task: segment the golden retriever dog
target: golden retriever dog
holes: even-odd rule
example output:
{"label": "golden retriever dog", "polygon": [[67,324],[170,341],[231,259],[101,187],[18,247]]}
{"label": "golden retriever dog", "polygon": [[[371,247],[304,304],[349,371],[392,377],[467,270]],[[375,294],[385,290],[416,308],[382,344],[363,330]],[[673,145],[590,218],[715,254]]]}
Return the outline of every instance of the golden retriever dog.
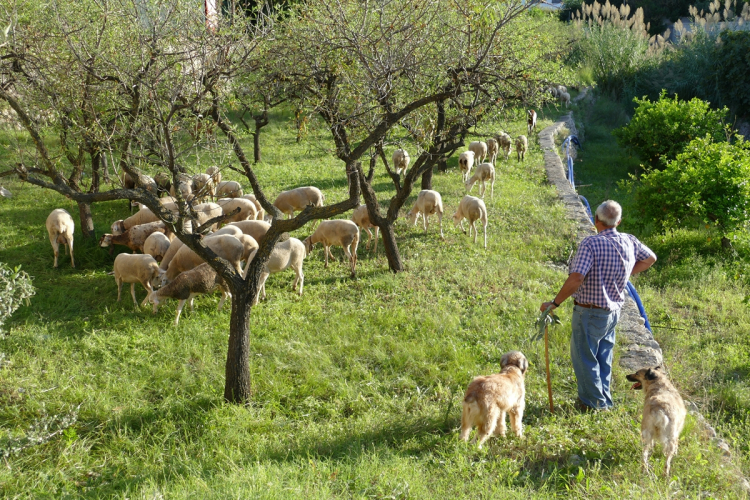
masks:
{"label": "golden retriever dog", "polygon": [[509,413],[511,428],[518,437],[523,437],[522,419],[525,406],[525,389],[524,376],[528,366],[528,361],[520,351],[512,351],[503,355],[501,359],[501,373],[492,375],[475,377],[466,390],[463,405],[461,439],[467,441],[472,428],[476,425],[477,429],[476,439],[479,449],[489,437],[494,434],[506,435],[505,414]]}
{"label": "golden retriever dog", "polygon": [[680,395],[659,366],[640,370],[626,377],[628,381],[635,382],[631,389],[644,390],[645,396],[641,429],[641,437],[643,448],[643,468],[648,471],[648,457],[656,439],[663,444],[663,452],[666,457],[665,475],[669,475],[672,457],[677,453],[679,436],[684,424],[686,413],[685,405]]}

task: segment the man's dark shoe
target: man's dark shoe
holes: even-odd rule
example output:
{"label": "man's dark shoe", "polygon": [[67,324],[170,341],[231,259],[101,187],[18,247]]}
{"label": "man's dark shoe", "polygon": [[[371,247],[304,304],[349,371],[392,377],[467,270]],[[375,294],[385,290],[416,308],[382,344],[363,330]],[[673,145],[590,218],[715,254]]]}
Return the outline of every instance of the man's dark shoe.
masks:
{"label": "man's dark shoe", "polygon": [[594,412],[598,410],[594,408],[585,404],[580,398],[577,398],[574,405],[577,410],[583,413]]}

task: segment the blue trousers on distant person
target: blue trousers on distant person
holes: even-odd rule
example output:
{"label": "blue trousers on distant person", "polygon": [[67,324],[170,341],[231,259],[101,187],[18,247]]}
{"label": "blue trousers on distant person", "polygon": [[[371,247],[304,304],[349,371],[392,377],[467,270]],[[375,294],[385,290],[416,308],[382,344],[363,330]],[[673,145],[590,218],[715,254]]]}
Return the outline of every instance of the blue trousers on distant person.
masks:
{"label": "blue trousers on distant person", "polygon": [[614,346],[615,342],[615,328],[620,316],[620,310],[612,311],[604,309],[580,307],[576,305],[573,311],[572,321],[571,358],[578,385],[578,395],[581,401],[588,406],[598,409],[610,409],[613,405],[610,387]]}

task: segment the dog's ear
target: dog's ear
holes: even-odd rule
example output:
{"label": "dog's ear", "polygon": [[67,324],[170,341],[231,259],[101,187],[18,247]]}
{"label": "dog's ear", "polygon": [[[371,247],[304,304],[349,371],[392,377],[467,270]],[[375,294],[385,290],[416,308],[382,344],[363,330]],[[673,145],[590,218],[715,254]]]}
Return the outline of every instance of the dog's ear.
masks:
{"label": "dog's ear", "polygon": [[650,368],[646,371],[645,376],[646,380],[650,380],[651,381],[656,379],[657,377],[657,373],[653,370],[658,369],[658,367],[656,368]]}

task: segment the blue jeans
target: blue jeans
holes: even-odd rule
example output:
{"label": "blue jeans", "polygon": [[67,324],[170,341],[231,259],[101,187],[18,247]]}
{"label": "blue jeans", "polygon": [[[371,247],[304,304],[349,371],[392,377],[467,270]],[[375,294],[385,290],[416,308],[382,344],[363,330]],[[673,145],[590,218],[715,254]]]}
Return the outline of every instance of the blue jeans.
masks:
{"label": "blue jeans", "polygon": [[601,309],[574,306],[572,319],[571,358],[577,381],[579,398],[588,406],[599,409],[611,408],[613,404],[610,389],[613,352],[615,341],[615,327],[619,319],[620,310],[612,311]]}

